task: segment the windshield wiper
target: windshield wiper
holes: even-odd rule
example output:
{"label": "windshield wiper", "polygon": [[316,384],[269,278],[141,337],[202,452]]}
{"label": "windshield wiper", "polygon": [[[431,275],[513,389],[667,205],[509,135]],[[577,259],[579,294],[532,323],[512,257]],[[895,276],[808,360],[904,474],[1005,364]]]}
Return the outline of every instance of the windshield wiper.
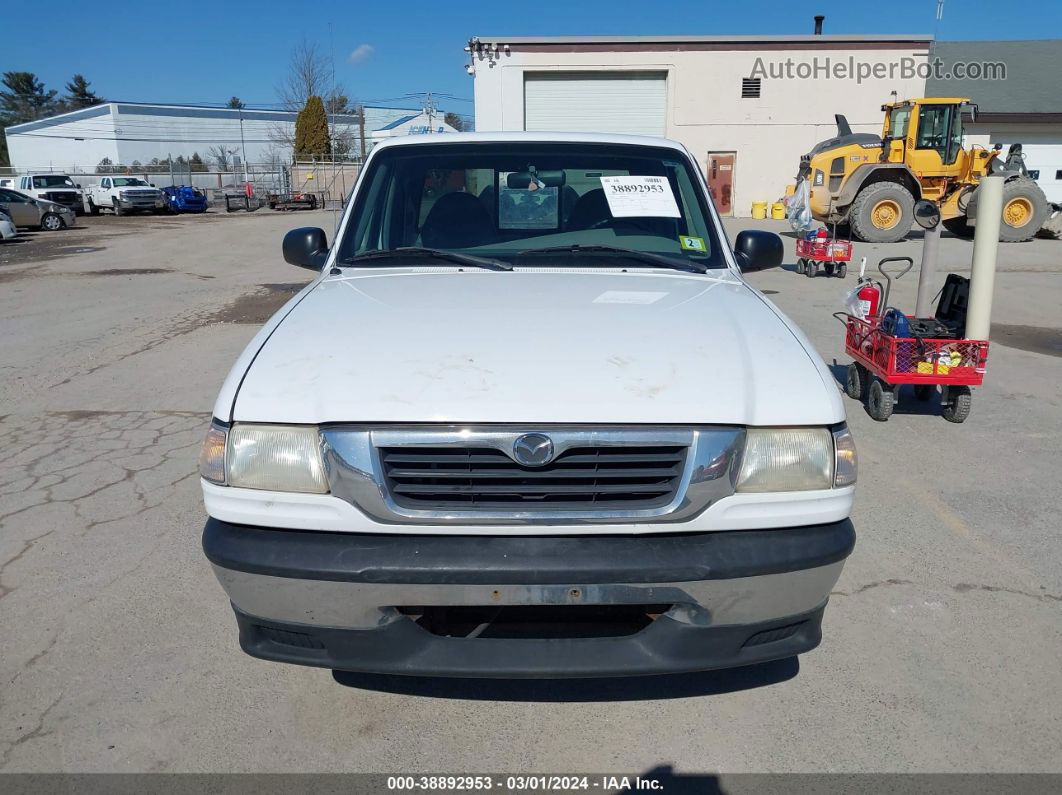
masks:
{"label": "windshield wiper", "polygon": [[361,262],[379,259],[383,259],[418,256],[450,261],[459,264],[477,267],[497,271],[512,271],[512,266],[498,260],[470,255],[441,249],[413,246],[371,251],[338,261],[340,265],[355,265]]}
{"label": "windshield wiper", "polygon": [[699,263],[689,262],[681,262],[662,255],[614,246],[599,244],[573,244],[566,246],[559,246],[536,249],[526,249],[518,253],[517,257],[534,254],[551,253],[601,253],[614,254],[654,266],[661,267],[702,274],[707,272],[707,268]]}

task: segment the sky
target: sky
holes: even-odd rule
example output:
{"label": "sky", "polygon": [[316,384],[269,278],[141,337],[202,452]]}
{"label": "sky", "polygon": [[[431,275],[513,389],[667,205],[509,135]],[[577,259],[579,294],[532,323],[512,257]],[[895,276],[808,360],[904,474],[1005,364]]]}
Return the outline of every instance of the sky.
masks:
{"label": "sky", "polygon": [[334,64],[336,84],[350,96],[366,104],[413,108],[418,102],[403,96],[428,91],[451,96],[436,102],[441,109],[472,116],[473,79],[463,71],[468,58],[462,50],[470,36],[591,35],[648,35],[809,34],[815,13],[826,15],[824,33],[929,33],[946,40],[1062,38],[1062,3],[1057,0],[1022,0],[1018,16],[996,0],[945,0],[942,21],[936,21],[937,0],[891,0],[886,3],[704,0],[563,0],[433,0],[383,1],[342,0],[312,5],[297,0],[245,2],[174,2],[111,0],[94,3],[46,3],[12,0],[0,13],[5,33],[0,54],[0,71],[30,71],[59,91],[75,72],[81,72],[99,95],[112,100],[194,104],[223,103],[236,94],[252,107],[277,103],[275,86],[282,80],[292,47],[304,39],[315,43]]}

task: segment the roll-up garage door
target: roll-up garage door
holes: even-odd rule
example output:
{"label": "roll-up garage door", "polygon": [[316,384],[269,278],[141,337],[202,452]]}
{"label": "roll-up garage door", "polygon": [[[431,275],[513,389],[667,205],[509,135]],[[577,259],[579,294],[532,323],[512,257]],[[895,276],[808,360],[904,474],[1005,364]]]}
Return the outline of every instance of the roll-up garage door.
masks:
{"label": "roll-up garage door", "polygon": [[531,131],[563,131],[617,133],[662,136],[666,133],[666,74],[654,72],[551,72],[547,73],[525,73],[525,129]]}

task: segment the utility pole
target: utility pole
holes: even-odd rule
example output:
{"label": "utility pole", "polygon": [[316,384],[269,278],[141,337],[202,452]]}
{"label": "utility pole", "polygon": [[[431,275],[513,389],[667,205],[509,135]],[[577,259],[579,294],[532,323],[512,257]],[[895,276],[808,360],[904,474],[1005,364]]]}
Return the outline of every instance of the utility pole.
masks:
{"label": "utility pole", "polygon": [[365,122],[365,110],[364,105],[359,104],[358,109],[359,137],[360,141],[359,156],[363,165],[366,155]]}
{"label": "utility pole", "polygon": [[428,119],[428,134],[434,133],[434,117],[436,109],[433,103],[432,92],[426,92],[426,98],[424,111]]}
{"label": "utility pole", "polygon": [[244,132],[242,114],[242,107],[238,108],[240,128],[241,144],[241,150],[243,161],[246,165],[247,161],[244,138]]}

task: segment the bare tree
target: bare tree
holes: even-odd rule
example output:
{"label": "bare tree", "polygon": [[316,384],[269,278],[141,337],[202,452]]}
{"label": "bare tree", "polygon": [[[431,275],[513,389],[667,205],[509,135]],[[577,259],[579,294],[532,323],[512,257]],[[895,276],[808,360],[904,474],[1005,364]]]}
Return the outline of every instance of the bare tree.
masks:
{"label": "bare tree", "polygon": [[217,167],[218,171],[225,172],[230,170],[229,152],[221,145],[216,145],[209,148],[208,152],[208,156],[214,160]]}
{"label": "bare tree", "polygon": [[287,77],[276,88],[278,98],[286,110],[295,111],[301,110],[310,96],[327,96],[330,72],[327,58],[317,49],[317,45],[304,39],[291,51]]}
{"label": "bare tree", "polygon": [[[328,58],[318,49],[316,44],[304,39],[291,50],[286,78],[276,88],[277,97],[285,110],[296,112],[303,110],[310,96],[322,96],[328,117],[336,155],[347,155],[356,148],[356,126],[350,122],[349,115],[357,113],[358,103],[350,98],[342,87],[331,86],[332,72]],[[294,127],[290,124],[274,124],[268,134],[273,144],[284,149],[294,149]],[[349,117],[333,124],[333,118],[338,115]]]}

